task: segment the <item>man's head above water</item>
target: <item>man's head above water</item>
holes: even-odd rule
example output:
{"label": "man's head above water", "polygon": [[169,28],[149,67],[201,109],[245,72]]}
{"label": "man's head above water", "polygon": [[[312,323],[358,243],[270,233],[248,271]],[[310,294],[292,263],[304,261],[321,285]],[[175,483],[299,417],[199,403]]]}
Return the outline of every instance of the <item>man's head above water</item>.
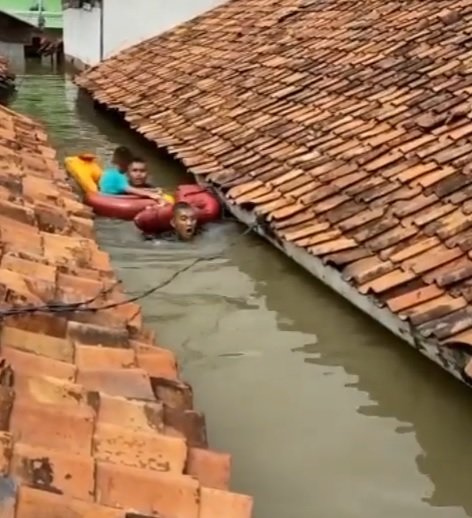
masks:
{"label": "man's head above water", "polygon": [[112,159],[112,162],[118,169],[121,173],[126,173],[131,162],[133,157],[131,152],[126,146],[120,146],[115,149]]}
{"label": "man's head above water", "polygon": [[185,202],[178,202],[173,206],[173,210],[171,222],[171,225],[177,235],[181,240],[188,241],[194,237],[197,226],[197,220],[195,211],[192,206]]}
{"label": "man's head above water", "polygon": [[129,179],[130,183],[133,187],[142,188],[147,187],[148,174],[146,162],[139,157],[133,157],[130,162],[128,168],[127,172]]}

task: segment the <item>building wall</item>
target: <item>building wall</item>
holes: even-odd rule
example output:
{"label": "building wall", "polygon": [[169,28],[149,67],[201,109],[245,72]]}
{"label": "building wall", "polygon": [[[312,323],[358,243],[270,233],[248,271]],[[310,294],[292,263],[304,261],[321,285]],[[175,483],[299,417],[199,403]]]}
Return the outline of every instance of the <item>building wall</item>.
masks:
{"label": "building wall", "polygon": [[167,0],[134,0],[126,3],[121,0],[104,0],[104,55],[108,57],[130,46],[162,33],[223,3],[224,0]]}
{"label": "building wall", "polygon": [[30,43],[32,38],[37,32],[35,28],[14,18],[8,14],[0,11],[0,40],[4,42],[17,43],[21,43],[26,44]]}
{"label": "building wall", "polygon": [[[103,20],[103,53],[105,58],[117,53],[125,48],[166,31],[178,25],[223,3],[226,0],[194,0],[190,2],[186,0],[134,0],[130,1],[116,0],[103,0],[104,7]],[[89,10],[74,8],[66,8],[63,13],[64,25],[64,52],[69,59],[74,58],[77,66],[97,64],[100,60],[100,10],[97,6]]]}
{"label": "building wall", "polygon": [[90,10],[75,8],[68,8],[63,11],[63,31],[64,51],[67,57],[73,61],[80,69],[84,66],[94,65],[100,61],[100,8],[95,7]]}

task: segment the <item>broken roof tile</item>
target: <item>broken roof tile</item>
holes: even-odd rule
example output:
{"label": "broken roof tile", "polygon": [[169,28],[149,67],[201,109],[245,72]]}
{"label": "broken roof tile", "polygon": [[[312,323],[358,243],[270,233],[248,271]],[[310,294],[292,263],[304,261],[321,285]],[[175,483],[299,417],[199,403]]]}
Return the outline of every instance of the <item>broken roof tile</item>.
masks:
{"label": "broken roof tile", "polygon": [[[140,510],[144,515],[221,517],[220,502],[234,503],[234,518],[250,518],[251,498],[228,492],[229,457],[206,450],[196,456],[190,453],[190,444],[206,448],[205,421],[194,409],[191,388],[180,380],[175,356],[167,349],[156,347],[152,332],[144,327],[138,317],[129,322],[129,315],[139,313],[139,306],[128,303],[107,311],[54,313],[24,313],[25,304],[41,305],[94,299],[93,304],[100,305],[104,300],[117,302],[127,300],[112,271],[109,255],[100,249],[94,239],[92,214],[74,195],[63,171],[53,159],[55,153],[48,145],[44,130],[31,120],[0,106],[0,288],[1,310],[19,310],[17,315],[3,316],[0,332],[1,385],[0,426],[0,472],[14,481],[16,489],[11,498],[0,501],[0,516],[9,516],[16,507],[16,516],[38,518],[71,516],[101,518],[122,518]],[[129,466],[140,468],[127,472],[126,487],[141,487],[133,498],[121,500],[110,493],[103,475]],[[223,490],[203,505],[201,496],[206,486]],[[167,491],[156,497],[156,488]],[[141,486],[141,480],[151,480],[150,484]]]}

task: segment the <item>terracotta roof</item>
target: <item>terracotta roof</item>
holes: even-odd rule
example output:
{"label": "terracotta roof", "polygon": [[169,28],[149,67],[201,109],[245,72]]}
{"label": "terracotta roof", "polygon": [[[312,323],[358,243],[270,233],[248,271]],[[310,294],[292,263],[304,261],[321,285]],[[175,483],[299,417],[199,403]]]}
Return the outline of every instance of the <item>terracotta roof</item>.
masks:
{"label": "terracotta roof", "polygon": [[175,357],[169,350],[156,346],[153,333],[142,326],[139,305],[128,303],[105,311],[64,313],[33,313],[5,317],[5,309],[56,302],[73,303],[89,300],[87,307],[123,301],[125,297],[112,272],[109,256],[96,245],[92,215],[72,191],[48,144],[44,129],[29,119],[0,106],[0,309],[2,313],[0,343],[0,472],[0,516],[21,518],[84,517],[121,518],[135,516],[155,516],[166,518],[250,518],[252,499],[228,491],[230,455],[207,450],[204,417],[193,409],[192,388],[179,378]]}
{"label": "terracotta roof", "polygon": [[131,48],[84,73],[77,81],[100,103],[123,113],[130,126],[181,159],[195,175],[219,187],[230,204],[265,218],[275,239],[303,250],[344,274],[343,280],[414,326],[411,333],[442,342],[453,340],[472,346],[472,113],[472,1],[404,2],[321,0],[234,0],[172,31]]}

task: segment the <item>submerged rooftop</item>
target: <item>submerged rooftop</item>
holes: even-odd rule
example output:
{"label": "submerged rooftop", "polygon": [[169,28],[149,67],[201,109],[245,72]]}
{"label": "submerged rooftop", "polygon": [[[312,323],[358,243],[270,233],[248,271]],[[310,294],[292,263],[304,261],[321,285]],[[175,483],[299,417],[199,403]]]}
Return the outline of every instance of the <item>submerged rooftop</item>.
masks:
{"label": "submerged rooftop", "polygon": [[316,0],[234,0],[165,34],[132,47],[83,74],[77,81],[102,105],[119,111],[132,128],[178,157],[202,181],[214,185],[230,207],[244,222],[259,223],[258,230],[318,277],[461,379],[470,380],[472,335],[472,74],[472,0],[427,2]]}
{"label": "submerged rooftop", "polygon": [[[207,449],[204,416],[193,409],[192,388],[179,378],[175,357],[170,351],[156,344],[154,334],[142,326],[140,307],[133,303],[121,304],[126,298],[112,270],[109,257],[95,242],[92,214],[72,191],[41,126],[30,119],[0,106],[0,488],[0,516],[6,518],[62,518],[66,517],[113,518],[137,517],[184,518],[250,518],[252,499],[229,492],[230,456]],[[58,303],[62,311],[24,311],[25,307],[40,307],[52,302]],[[76,304],[83,308],[111,306],[101,311],[64,311],[64,304]],[[13,316],[12,308],[24,308]]]}

